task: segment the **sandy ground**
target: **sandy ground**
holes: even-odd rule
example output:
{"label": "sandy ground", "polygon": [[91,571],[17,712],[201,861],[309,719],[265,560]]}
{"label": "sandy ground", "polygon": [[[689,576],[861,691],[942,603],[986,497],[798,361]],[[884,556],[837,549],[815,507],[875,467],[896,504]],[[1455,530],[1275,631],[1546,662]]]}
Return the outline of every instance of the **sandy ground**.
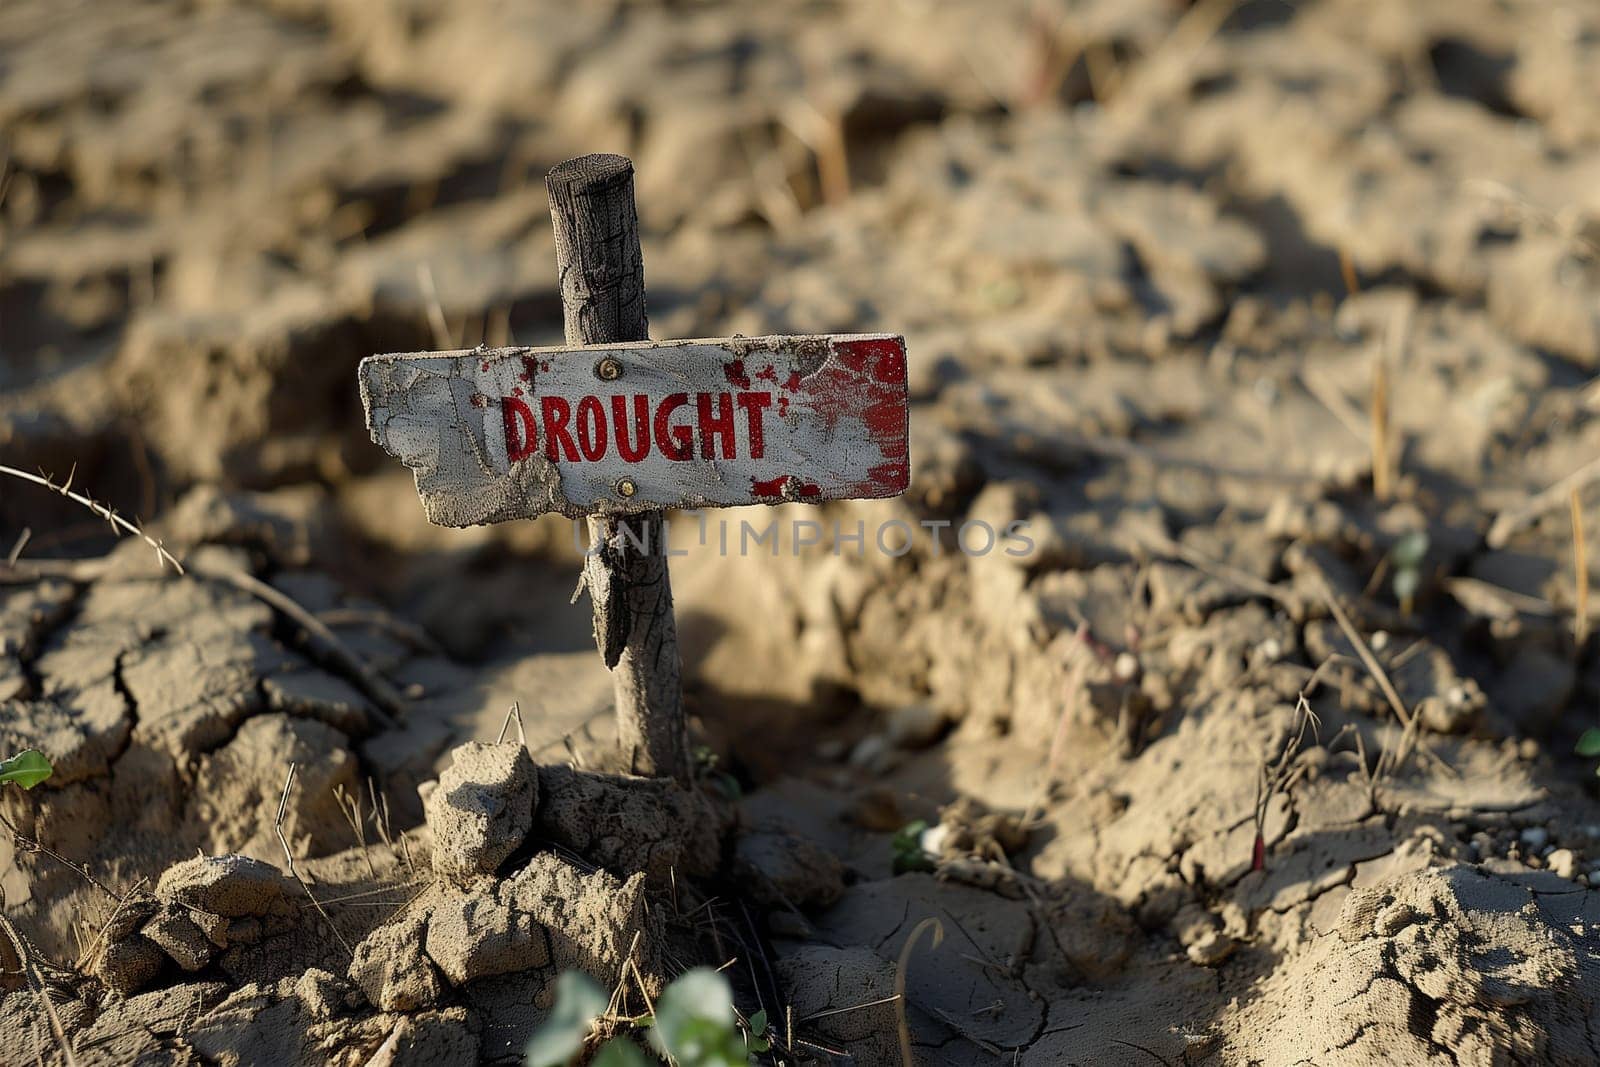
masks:
{"label": "sandy ground", "polygon": [[[1600,1057],[1600,819],[1592,762],[1571,754],[1600,692],[1568,491],[1540,492],[1595,460],[1600,434],[1600,8],[1573,0],[1200,0],[702,4],[364,0],[7,0],[0,16],[0,463],[49,473],[150,524],[188,568],[181,578],[69,500],[0,478],[0,553],[31,532],[0,578],[0,753],[37,746],[58,768],[44,788],[0,794],[0,890],[15,939],[0,939],[0,1045],[11,1062],[98,1063],[516,1063],[562,969],[587,970],[635,1012],[679,970],[729,962],[742,1007],[780,1021],[775,1062],[897,1063],[901,1007],[921,1064],[1590,1063]],[[887,330],[907,335],[913,403],[912,490],[895,501],[730,512],[672,568],[701,773],[696,791],[611,776],[610,685],[573,592],[579,558],[564,519],[452,532],[427,526],[406,473],[365,437],[354,365],[371,352],[560,340],[544,173],[555,161],[594,150],[634,157],[654,337]],[[831,538],[889,521],[953,524],[896,557]],[[1025,522],[1032,552],[957,552],[956,527]],[[739,554],[739,524],[777,517],[784,543]],[[823,545],[793,550],[799,520],[823,523]],[[1577,517],[1600,530],[1594,493],[1579,493]]]}

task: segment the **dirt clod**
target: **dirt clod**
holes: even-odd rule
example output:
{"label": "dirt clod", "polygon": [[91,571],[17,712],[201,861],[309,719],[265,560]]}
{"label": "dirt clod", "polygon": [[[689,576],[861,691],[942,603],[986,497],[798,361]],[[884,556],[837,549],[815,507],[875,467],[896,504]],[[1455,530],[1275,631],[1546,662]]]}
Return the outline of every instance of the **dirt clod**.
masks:
{"label": "dirt clod", "polygon": [[492,745],[470,742],[452,751],[452,765],[444,771],[423,804],[435,839],[434,869],[460,881],[493,872],[521,845],[533,823],[537,801],[535,770],[524,746],[515,742]]}

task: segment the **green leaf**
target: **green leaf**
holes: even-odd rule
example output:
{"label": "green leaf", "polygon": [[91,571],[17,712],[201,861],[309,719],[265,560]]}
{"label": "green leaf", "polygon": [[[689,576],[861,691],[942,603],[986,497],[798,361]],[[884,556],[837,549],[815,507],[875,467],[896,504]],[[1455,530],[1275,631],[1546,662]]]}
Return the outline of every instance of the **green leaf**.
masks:
{"label": "green leaf", "polygon": [[0,784],[13,783],[25,789],[30,789],[48,779],[53,774],[53,767],[48,758],[35,749],[28,749],[8,759],[0,761]]}
{"label": "green leaf", "polygon": [[768,1022],[768,1018],[766,1010],[762,1008],[749,1017],[748,1025],[751,1036],[759,1038],[765,1033]]}
{"label": "green leaf", "polygon": [[525,1067],[564,1067],[579,1053],[597,1018],[608,1007],[608,998],[602,989],[586,975],[577,971],[565,971],[557,978],[555,1006],[543,1026],[534,1034],[525,1050]]}
{"label": "green leaf", "polygon": [[719,972],[706,968],[696,968],[681,975],[668,985],[656,1002],[656,1025],[648,1032],[652,1046],[684,1067],[742,1067],[749,1061],[737,1029],[731,987]]}
{"label": "green leaf", "polygon": [[603,1046],[591,1062],[591,1067],[650,1067],[649,1062],[643,1053],[631,1042],[621,1039],[613,1039]]}
{"label": "green leaf", "polygon": [[1389,556],[1392,563],[1398,570],[1414,570],[1419,568],[1429,548],[1429,539],[1425,531],[1415,530],[1407,533],[1398,538],[1390,550]]}
{"label": "green leaf", "polygon": [[1576,754],[1583,757],[1591,757],[1600,756],[1600,728],[1591,727],[1585,730],[1578,740],[1575,749]]}

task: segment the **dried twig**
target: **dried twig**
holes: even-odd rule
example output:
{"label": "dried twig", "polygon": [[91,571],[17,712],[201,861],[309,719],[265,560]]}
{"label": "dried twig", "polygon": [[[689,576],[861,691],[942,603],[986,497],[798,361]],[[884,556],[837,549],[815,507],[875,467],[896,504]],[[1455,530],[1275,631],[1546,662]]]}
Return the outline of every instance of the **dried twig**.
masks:
{"label": "dried twig", "polygon": [[[108,522],[115,531],[138,537],[154,549],[159,565],[169,565],[179,574],[185,573],[182,564],[156,539],[145,533],[141,525],[124,518],[113,509],[71,489],[71,483],[75,470],[69,474],[65,483],[58,485],[48,475],[34,474],[0,463],[0,474],[6,474],[44,487],[81,505]],[[14,566],[15,559],[8,562]]]}
{"label": "dried twig", "polygon": [[527,740],[522,716],[520,710],[520,702],[514,700],[511,704],[495,744],[503,743],[513,721],[515,722],[521,743],[526,750]]}

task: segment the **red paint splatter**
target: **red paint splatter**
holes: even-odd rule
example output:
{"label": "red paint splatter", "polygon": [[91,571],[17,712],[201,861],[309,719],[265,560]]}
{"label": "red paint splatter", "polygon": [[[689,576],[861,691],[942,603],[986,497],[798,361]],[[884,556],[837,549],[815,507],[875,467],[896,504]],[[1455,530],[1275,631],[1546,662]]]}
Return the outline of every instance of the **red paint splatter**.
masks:
{"label": "red paint splatter", "polygon": [[487,361],[483,361],[480,366],[480,370],[485,372],[489,371],[490,367],[490,363]]}
{"label": "red paint splatter", "polygon": [[752,376],[756,379],[777,383],[777,375],[776,370],[773,365],[769,364],[756,373]]}
{"label": "red paint splatter", "polygon": [[752,494],[759,497],[794,498],[816,497],[821,495],[820,486],[814,483],[802,483],[790,476],[781,475],[770,479],[758,479],[752,478],[751,487]]}
{"label": "red paint splatter", "polygon": [[523,394],[521,387],[514,387],[512,391],[512,395],[520,398]]}
{"label": "red paint splatter", "polygon": [[740,389],[750,389],[750,379],[742,359],[734,359],[724,364],[724,374],[729,383]]}
{"label": "red paint splatter", "polygon": [[901,340],[885,338],[832,343],[833,356],[805,381],[800,393],[808,398],[810,407],[830,430],[845,420],[859,419],[865,425],[868,440],[876,447],[882,461],[870,467],[865,481],[849,488],[849,496],[872,498],[890,496],[903,492],[909,483],[908,438],[908,406],[905,379],[905,350]]}
{"label": "red paint splatter", "polygon": [[789,405],[789,398],[781,394],[778,398],[777,414],[781,417],[786,416]]}
{"label": "red paint splatter", "polygon": [[532,358],[524,355],[521,360],[524,370],[518,377],[520,380],[532,383],[537,372],[536,361]]}
{"label": "red paint splatter", "polygon": [[783,384],[782,388],[789,391],[797,391],[800,389],[803,379],[799,372],[793,372]]}

